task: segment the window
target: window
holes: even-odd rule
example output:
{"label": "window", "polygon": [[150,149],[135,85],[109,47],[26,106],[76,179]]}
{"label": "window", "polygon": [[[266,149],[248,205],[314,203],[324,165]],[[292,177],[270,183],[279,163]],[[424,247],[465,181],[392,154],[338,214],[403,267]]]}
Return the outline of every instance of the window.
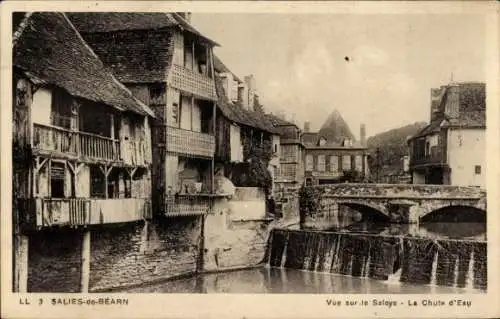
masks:
{"label": "window", "polygon": [[333,172],[338,172],[339,168],[338,161],[338,156],[333,155],[331,156],[330,157],[330,171]]}
{"label": "window", "polygon": [[325,159],[325,155],[318,155],[317,170],[321,172],[324,172],[326,169],[325,164],[326,166]]}
{"label": "window", "polygon": [[313,156],[311,155],[307,155],[306,158],[306,171],[312,171],[314,169]]}
{"label": "window", "polygon": [[356,155],[355,160],[355,166],[357,171],[359,172],[363,172],[363,168],[362,157],[361,155]]}
{"label": "window", "polygon": [[65,196],[64,192],[65,176],[65,167],[63,163],[56,163],[52,162],[51,165],[50,187],[51,189],[51,197],[56,198],[64,198]]}
{"label": "window", "polygon": [[276,144],[274,144],[274,153],[277,153],[278,151],[278,145]]}
{"label": "window", "polygon": [[95,197],[104,198],[105,196],[105,188],[104,175],[103,173],[98,166],[90,166],[90,193],[91,197]]}
{"label": "window", "polygon": [[349,155],[344,155],[342,159],[342,170],[351,170],[351,156]]}
{"label": "window", "polygon": [[481,173],[481,165],[475,165],[475,173],[476,175],[480,175]]}

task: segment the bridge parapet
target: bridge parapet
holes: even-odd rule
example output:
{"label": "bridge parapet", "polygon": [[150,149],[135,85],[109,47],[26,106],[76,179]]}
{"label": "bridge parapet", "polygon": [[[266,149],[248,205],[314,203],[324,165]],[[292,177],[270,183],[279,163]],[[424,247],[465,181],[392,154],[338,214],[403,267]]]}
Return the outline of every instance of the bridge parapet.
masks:
{"label": "bridge parapet", "polygon": [[486,190],[475,187],[440,185],[399,184],[393,184],[343,183],[341,184],[334,184],[310,186],[306,188],[314,189],[322,195],[320,196],[329,197],[360,198],[375,198],[422,199],[426,198],[433,199],[480,199],[486,197]]}

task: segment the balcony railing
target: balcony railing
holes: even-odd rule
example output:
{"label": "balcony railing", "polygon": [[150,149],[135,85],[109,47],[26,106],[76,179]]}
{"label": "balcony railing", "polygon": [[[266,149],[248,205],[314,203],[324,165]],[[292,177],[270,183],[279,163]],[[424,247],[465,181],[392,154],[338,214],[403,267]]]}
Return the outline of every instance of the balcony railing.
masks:
{"label": "balcony railing", "polygon": [[151,212],[150,201],[146,199],[129,198],[119,199],[100,199],[78,198],[65,198],[61,199],[47,198],[36,198],[33,200],[34,206],[34,210],[29,209],[25,212],[29,215],[25,219],[27,225],[34,226],[39,228],[57,226],[82,226],[104,224],[129,222],[151,217]]}
{"label": "balcony railing", "polygon": [[146,148],[146,144],[134,140],[125,142],[122,146],[118,140],[90,133],[78,131],[72,131],[58,127],[34,123],[34,133],[33,148],[38,151],[51,153],[71,155],[70,156],[87,158],[96,160],[113,161],[117,162],[122,161],[126,164],[133,165],[148,165],[151,161],[151,156]]}
{"label": "balcony railing", "polygon": [[175,88],[186,92],[191,93],[199,97],[204,98],[208,100],[216,101],[217,99],[214,80],[207,76],[181,66],[173,64],[171,70],[171,78],[170,85]]}
{"label": "balcony railing", "polygon": [[169,217],[182,216],[204,215],[208,213],[211,207],[212,197],[208,196],[198,195],[180,195],[176,196],[167,196],[165,202],[165,215]]}
{"label": "balcony railing", "polygon": [[215,139],[213,135],[181,129],[173,127],[166,127],[166,148],[167,152],[177,153],[189,156],[211,158],[214,156],[215,148]]}
{"label": "balcony railing", "polygon": [[429,150],[429,154],[420,154],[424,152],[414,152],[414,155],[412,156],[410,165],[414,166],[415,165],[441,165],[446,164],[446,155],[439,146],[432,146]]}

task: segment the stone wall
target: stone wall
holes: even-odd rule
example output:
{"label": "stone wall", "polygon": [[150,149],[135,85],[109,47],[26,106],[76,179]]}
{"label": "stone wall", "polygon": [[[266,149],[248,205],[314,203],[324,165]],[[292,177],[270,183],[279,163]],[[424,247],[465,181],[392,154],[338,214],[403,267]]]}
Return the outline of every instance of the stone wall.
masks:
{"label": "stone wall", "polygon": [[79,292],[81,279],[81,260],[82,232],[69,231],[67,232],[38,232],[29,236],[28,253],[28,292]]}
{"label": "stone wall", "polygon": [[265,213],[262,209],[265,205],[265,199],[257,189],[253,191],[248,188],[242,189],[237,187],[234,198],[219,198],[215,200],[212,214],[205,217],[204,232],[205,237],[204,248],[204,271],[215,271],[255,266],[262,262],[264,258],[272,219],[266,218]]}
{"label": "stone wall", "polygon": [[141,222],[122,225],[103,227],[92,231],[91,242],[90,291],[97,291],[133,285],[137,285],[181,275],[189,274],[196,271],[200,252],[201,236],[201,217],[177,217],[154,223],[147,223]]}

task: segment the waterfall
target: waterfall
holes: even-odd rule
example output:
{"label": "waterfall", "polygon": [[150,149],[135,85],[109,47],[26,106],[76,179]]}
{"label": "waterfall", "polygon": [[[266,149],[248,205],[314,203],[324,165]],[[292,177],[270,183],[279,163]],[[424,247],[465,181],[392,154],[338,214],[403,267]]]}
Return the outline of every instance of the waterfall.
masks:
{"label": "waterfall", "polygon": [[351,257],[349,261],[347,275],[351,275],[352,277],[353,264],[355,255],[354,254],[353,252],[351,255]]}
{"label": "waterfall", "polygon": [[437,272],[438,256],[439,252],[437,249],[432,263],[431,276],[430,285],[436,285],[437,283]]}
{"label": "waterfall", "polygon": [[474,250],[472,249],[470,256],[468,267],[468,270],[466,280],[466,289],[470,290],[474,289]]}
{"label": "waterfall", "polygon": [[341,259],[339,255],[340,251],[340,247],[342,238],[342,236],[340,233],[337,238],[337,242],[335,252],[335,254],[333,258],[334,259],[333,268],[332,266],[331,272],[338,272],[340,267],[340,263]]}
{"label": "waterfall", "polygon": [[454,270],[454,280],[453,287],[457,287],[458,286],[459,268],[459,256],[458,254],[455,261]]}
{"label": "waterfall", "polygon": [[370,248],[368,252],[368,256],[367,258],[364,267],[364,272],[362,274],[363,277],[369,277],[370,275],[370,265],[371,259]]}
{"label": "waterfall", "polygon": [[304,259],[302,267],[302,269],[307,270],[309,269],[310,261],[311,257],[311,248],[312,244],[310,239],[309,236],[311,234],[306,234],[305,239],[306,239],[306,243],[304,255]]}
{"label": "waterfall", "polygon": [[287,254],[287,250],[289,239],[289,232],[286,232],[285,241],[285,243],[282,255],[280,266],[282,268],[284,268],[286,261]]}
{"label": "waterfall", "polygon": [[399,284],[402,272],[402,267],[401,267],[394,273],[389,275],[387,281],[388,284]]}

